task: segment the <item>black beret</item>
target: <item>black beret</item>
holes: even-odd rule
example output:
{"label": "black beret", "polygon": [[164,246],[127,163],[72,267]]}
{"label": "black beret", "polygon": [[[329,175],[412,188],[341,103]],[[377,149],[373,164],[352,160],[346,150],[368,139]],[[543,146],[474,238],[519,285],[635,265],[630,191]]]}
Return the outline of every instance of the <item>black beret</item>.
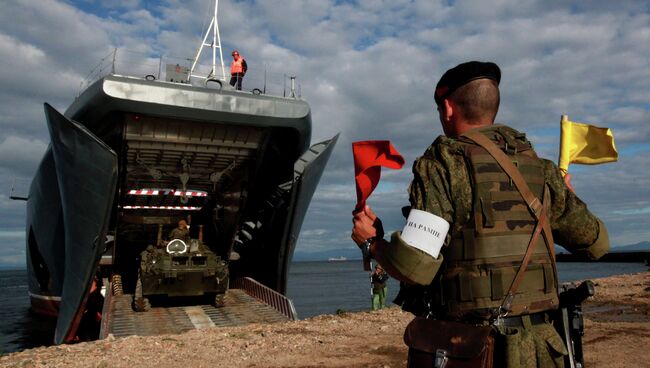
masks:
{"label": "black beret", "polygon": [[445,72],[436,86],[434,98],[438,105],[458,88],[474,80],[481,79],[492,79],[499,85],[501,74],[499,67],[495,63],[489,62],[470,61],[465,63],[460,64],[453,68]]}

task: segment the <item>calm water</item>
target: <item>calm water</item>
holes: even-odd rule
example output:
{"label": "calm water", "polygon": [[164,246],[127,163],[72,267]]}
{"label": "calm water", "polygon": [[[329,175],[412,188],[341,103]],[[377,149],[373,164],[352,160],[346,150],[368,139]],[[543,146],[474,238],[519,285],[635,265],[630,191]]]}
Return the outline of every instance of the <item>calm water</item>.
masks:
{"label": "calm water", "polygon": [[[361,261],[346,261],[344,262],[298,262],[292,264],[289,274],[287,295],[293,300],[300,319],[322,314],[334,314],[337,310],[352,311],[368,310],[370,306],[370,289],[369,274],[362,269]],[[56,322],[52,319],[35,315],[30,312],[27,291],[26,270],[18,271],[0,271],[0,353],[6,353],[49,344],[52,339],[51,333]],[[620,263],[559,263],[558,268],[562,282],[644,271],[649,269],[642,264]],[[388,285],[388,300],[391,301],[396,295],[399,287],[397,282],[391,278]]]}

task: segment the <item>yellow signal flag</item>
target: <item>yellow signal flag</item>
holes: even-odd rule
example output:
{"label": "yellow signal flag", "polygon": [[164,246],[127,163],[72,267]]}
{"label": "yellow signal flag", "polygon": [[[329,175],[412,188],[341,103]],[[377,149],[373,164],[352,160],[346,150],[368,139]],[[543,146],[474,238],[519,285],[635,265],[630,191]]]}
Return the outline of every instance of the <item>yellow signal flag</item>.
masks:
{"label": "yellow signal flag", "polygon": [[561,133],[559,161],[558,165],[564,176],[568,171],[568,167],[571,163],[592,165],[618,161],[618,154],[615,146],[613,134],[609,128],[598,127],[587,124],[569,121],[567,115],[562,115],[561,120]]}

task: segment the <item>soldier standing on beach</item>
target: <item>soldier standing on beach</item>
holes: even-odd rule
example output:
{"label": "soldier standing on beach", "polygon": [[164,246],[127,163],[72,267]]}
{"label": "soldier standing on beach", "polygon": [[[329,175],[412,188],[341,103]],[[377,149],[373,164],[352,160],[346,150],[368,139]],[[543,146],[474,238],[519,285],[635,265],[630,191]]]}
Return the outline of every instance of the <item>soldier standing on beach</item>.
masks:
{"label": "soldier standing on beach", "polygon": [[372,310],[378,310],[386,307],[385,302],[388,287],[387,284],[389,277],[388,275],[378,263],[371,277],[372,287],[372,299],[371,304]]}
{"label": "soldier standing on beach", "polygon": [[[570,177],[563,179],[557,166],[550,161],[538,158],[525,134],[507,126],[493,123],[500,103],[499,84],[501,73],[497,64],[472,61],[458,65],[445,73],[436,86],[435,100],[444,133],[413,164],[413,179],[408,190],[411,208],[405,231],[393,233],[389,242],[383,239],[381,222],[368,205],[354,214],[352,238],[359,246],[369,245],[369,254],[383,265],[388,273],[402,282],[400,293],[403,309],[432,320],[459,322],[468,326],[492,326],[496,334],[495,367],[563,367],[566,348],[551,323],[550,315],[558,306],[557,274],[554,256],[554,242],[577,254],[596,260],[608,251],[609,241],[605,226],[568,187]],[[413,231],[421,231],[431,239],[439,239],[439,247],[432,241],[421,243]],[[443,350],[440,359],[448,359]]]}

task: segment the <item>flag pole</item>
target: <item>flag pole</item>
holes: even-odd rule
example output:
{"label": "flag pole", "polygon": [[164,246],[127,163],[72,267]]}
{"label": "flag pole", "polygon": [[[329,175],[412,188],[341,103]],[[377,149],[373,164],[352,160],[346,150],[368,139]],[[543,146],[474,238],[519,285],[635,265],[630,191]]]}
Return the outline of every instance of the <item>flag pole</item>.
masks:
{"label": "flag pole", "polygon": [[565,177],[568,172],[568,167],[570,163],[570,159],[569,155],[567,151],[571,148],[566,146],[571,139],[570,134],[570,129],[566,128],[569,122],[568,115],[562,113],[561,118],[560,141],[558,164],[562,177]]}
{"label": "flag pole", "polygon": [[372,261],[369,261],[369,265],[370,269],[369,273],[370,277],[370,288],[371,304],[371,308],[372,310],[373,302],[373,297],[374,297],[373,293],[373,289],[372,278],[373,274]]}

